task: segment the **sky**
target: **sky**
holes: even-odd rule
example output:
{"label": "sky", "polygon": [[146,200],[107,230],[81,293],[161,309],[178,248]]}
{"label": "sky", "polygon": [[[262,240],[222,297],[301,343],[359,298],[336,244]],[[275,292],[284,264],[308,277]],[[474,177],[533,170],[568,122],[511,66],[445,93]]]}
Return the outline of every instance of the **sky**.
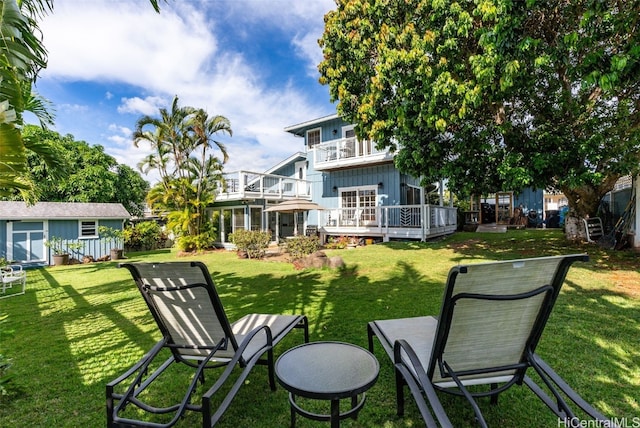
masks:
{"label": "sky", "polygon": [[[77,140],[101,146],[120,163],[134,167],[151,151],[148,145],[133,146],[131,135],[137,120],[144,115],[159,116],[159,108],[169,108],[175,95],[179,97],[179,105],[206,109],[209,115],[221,115],[230,119],[233,136],[218,135],[215,139],[225,144],[230,158],[225,167],[226,172],[244,170],[263,172],[304,148],[303,140],[284,131],[285,127],[336,113],[335,105],[330,102],[328,87],[319,84],[317,66],[323,56],[317,41],[323,33],[323,15],[336,6],[334,0],[178,0],[160,1],[161,12],[157,15],[148,0],[54,0],[54,11],[40,21],[44,44],[48,52],[48,66],[40,74],[34,90],[53,103],[56,118],[54,130],[63,135],[70,134]],[[142,176],[153,184],[157,175]],[[25,116],[28,122],[35,123],[35,119]]]}

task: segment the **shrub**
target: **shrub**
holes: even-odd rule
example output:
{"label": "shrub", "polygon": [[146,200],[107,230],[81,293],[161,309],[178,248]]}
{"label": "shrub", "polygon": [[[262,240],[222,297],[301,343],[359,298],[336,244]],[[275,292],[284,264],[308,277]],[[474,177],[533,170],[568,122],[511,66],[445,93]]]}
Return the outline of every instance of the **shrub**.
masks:
{"label": "shrub", "polygon": [[126,248],[133,251],[142,251],[152,250],[164,247],[167,240],[167,236],[158,223],[153,221],[144,221],[128,227],[124,230],[124,240]]}
{"label": "shrub", "polygon": [[186,235],[178,237],[176,241],[176,246],[179,251],[189,252],[200,251],[209,248],[213,248],[213,239],[212,234],[208,232],[206,232],[193,236]]}
{"label": "shrub", "polygon": [[231,242],[235,244],[238,250],[245,252],[249,258],[263,258],[270,241],[271,241],[271,233],[267,231],[253,231],[241,229],[235,231],[230,237]]}
{"label": "shrub", "polygon": [[314,236],[295,236],[295,237],[288,239],[286,243],[286,248],[292,259],[299,259],[305,256],[312,254],[320,249],[320,242],[318,237]]}

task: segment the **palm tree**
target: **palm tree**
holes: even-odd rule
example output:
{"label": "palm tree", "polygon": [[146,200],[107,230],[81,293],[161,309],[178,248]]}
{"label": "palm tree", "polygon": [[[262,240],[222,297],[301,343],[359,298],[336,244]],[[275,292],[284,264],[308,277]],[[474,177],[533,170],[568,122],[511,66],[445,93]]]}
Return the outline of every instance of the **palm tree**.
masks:
{"label": "palm tree", "polygon": [[[155,212],[168,212],[169,224],[177,235],[190,237],[199,243],[207,240],[195,237],[206,235],[207,225],[205,210],[215,199],[216,183],[221,180],[223,165],[228,159],[228,153],[224,144],[213,139],[214,135],[220,133],[232,134],[230,123],[226,117],[218,115],[210,117],[205,110],[186,106],[180,108],[177,95],[173,100],[170,110],[159,109],[160,117],[143,116],[136,123],[133,139],[136,148],[142,142],[149,142],[154,152],[137,165],[139,169],[146,173],[153,169],[158,170],[161,180],[150,192],[148,202]],[[215,146],[222,154],[222,160],[210,154]]]}
{"label": "palm tree", "polygon": [[[196,111],[191,120],[189,129],[191,134],[194,151],[200,150],[200,162],[192,164],[192,172],[197,178],[197,194],[199,198],[206,190],[215,191],[213,187],[206,185],[209,183],[213,185],[218,182],[221,175],[222,165],[228,161],[228,153],[224,144],[213,139],[213,136],[220,133],[225,133],[232,137],[232,131],[230,122],[226,117],[219,115],[209,117],[208,113],[202,109]],[[223,155],[222,163],[217,157],[210,156],[208,152],[213,146],[217,147]]]}
{"label": "palm tree", "polygon": [[[149,143],[159,159],[167,155],[171,156],[170,161],[158,163],[161,175],[169,177],[176,176],[182,177],[185,171],[183,165],[189,156],[189,143],[190,139],[188,135],[189,121],[190,117],[196,110],[191,107],[179,107],[177,95],[172,102],[171,110],[160,108],[160,118],[147,115],[141,117],[136,123],[136,127],[133,133],[134,146],[138,147],[141,141],[145,141]],[[147,128],[152,128],[152,132]]]}

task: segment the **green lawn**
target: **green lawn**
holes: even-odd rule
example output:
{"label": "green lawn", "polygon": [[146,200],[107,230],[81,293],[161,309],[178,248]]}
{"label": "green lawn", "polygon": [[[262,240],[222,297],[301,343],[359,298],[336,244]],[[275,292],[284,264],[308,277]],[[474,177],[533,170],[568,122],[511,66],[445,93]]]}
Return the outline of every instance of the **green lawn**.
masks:
{"label": "green lawn", "polygon": [[[208,265],[231,321],[247,313],[303,313],[309,317],[311,340],[338,340],[366,346],[366,322],[377,319],[437,314],[448,269],[456,263],[587,252],[592,261],[572,267],[537,351],[580,393],[608,417],[640,418],[640,253],[629,251],[605,251],[593,245],[568,244],[560,231],[531,230],[498,234],[460,233],[433,243],[394,243],[327,251],[327,255],[341,255],[346,263],[345,270],[295,270],[290,263],[238,259],[234,252],[218,252],[183,258],[203,261]],[[0,352],[14,360],[8,396],[0,398],[0,427],[105,427],[105,384],[138,360],[160,336],[128,272],[112,263],[92,264],[29,270],[26,295],[0,300],[0,316],[7,315],[6,323],[0,325]],[[257,366],[252,372],[218,427],[281,427],[289,425],[287,394],[280,386],[274,393],[268,387],[265,367]],[[354,427],[412,427],[424,425],[409,395],[404,419],[395,415],[395,387],[392,365],[379,345],[375,352],[381,364],[380,379],[368,393],[366,404],[357,421],[347,420],[342,425]],[[501,395],[497,407],[481,399],[480,404],[490,426],[558,427],[557,419],[525,388],[515,387]],[[442,396],[443,402],[455,426],[474,426],[472,410],[462,398]],[[168,261],[178,259],[173,251],[127,255],[133,261]],[[289,347],[302,342],[302,334],[294,330],[276,350],[276,356]],[[197,426],[200,418],[190,415],[177,425],[185,427]],[[164,385],[163,395],[183,392],[177,384]],[[325,426],[329,424],[298,419],[298,427]]]}

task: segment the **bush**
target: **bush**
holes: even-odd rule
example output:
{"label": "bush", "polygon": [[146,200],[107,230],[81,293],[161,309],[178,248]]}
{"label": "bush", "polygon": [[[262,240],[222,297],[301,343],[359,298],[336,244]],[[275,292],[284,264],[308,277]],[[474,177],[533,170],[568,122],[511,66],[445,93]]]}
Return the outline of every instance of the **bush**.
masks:
{"label": "bush", "polygon": [[184,235],[177,238],[176,244],[178,251],[190,252],[199,251],[214,247],[213,246],[213,238],[211,232],[206,232],[193,236]]}
{"label": "bush", "polygon": [[299,259],[305,256],[312,254],[320,249],[320,242],[318,237],[314,236],[295,236],[295,237],[288,239],[286,243],[286,248],[292,259]]}
{"label": "bush", "polygon": [[135,251],[146,251],[160,248],[164,248],[167,238],[165,233],[159,224],[153,221],[144,221],[128,227],[123,231],[125,247],[130,250]]}
{"label": "bush", "polygon": [[271,241],[271,233],[267,231],[252,231],[241,229],[230,235],[231,242],[235,244],[238,250],[245,252],[249,258],[263,258],[270,241]]}

